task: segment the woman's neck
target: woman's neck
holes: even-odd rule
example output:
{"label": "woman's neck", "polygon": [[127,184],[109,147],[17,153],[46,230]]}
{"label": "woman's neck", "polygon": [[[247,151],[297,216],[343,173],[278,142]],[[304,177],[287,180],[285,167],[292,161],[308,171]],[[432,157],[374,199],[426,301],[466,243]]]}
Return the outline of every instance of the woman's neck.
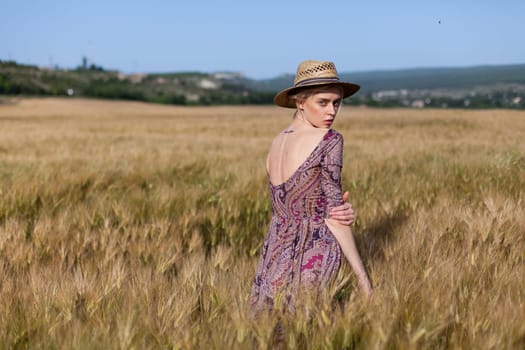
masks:
{"label": "woman's neck", "polygon": [[311,123],[306,120],[302,116],[296,115],[291,123],[288,128],[289,129],[298,130],[296,131],[302,130],[315,128]]}

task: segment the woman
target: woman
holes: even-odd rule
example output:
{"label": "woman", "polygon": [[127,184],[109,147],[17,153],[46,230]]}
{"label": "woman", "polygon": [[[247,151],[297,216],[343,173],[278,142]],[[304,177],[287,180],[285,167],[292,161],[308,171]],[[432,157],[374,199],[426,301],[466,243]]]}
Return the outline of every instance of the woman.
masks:
{"label": "woman", "polygon": [[[369,280],[357,251],[349,225],[353,220],[339,220],[349,213],[341,209],[343,198],[341,187],[341,177],[343,138],[339,133],[331,128],[343,99],[353,94],[359,89],[358,85],[339,81],[334,64],[330,62],[316,61],[304,61],[298,67],[293,87],[281,91],[274,97],[274,103],[279,106],[296,109],[292,123],[274,138],[267,159],[267,167],[273,214],[263,246],[249,302],[256,310],[273,308],[277,301],[291,311],[295,310],[295,302],[299,293],[317,294],[334,279],[340,266],[341,252],[346,256],[358,278],[359,284],[365,295],[370,295],[372,291]],[[330,211],[337,207],[339,211],[337,217]]]}

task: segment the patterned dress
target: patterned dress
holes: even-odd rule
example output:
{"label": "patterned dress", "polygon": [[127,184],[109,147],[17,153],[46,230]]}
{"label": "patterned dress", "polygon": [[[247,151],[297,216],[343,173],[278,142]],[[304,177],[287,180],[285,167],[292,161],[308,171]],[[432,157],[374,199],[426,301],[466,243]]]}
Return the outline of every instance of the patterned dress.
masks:
{"label": "patterned dress", "polygon": [[272,217],[266,237],[264,241],[250,297],[250,304],[254,310],[272,309],[277,298],[284,306],[293,311],[297,294],[305,292],[317,294],[337,275],[341,259],[341,250],[335,238],[331,233],[324,221],[331,208],[342,204],[341,178],[343,138],[337,131],[330,129],[308,157],[287,181],[278,185],[269,184],[272,208]]}

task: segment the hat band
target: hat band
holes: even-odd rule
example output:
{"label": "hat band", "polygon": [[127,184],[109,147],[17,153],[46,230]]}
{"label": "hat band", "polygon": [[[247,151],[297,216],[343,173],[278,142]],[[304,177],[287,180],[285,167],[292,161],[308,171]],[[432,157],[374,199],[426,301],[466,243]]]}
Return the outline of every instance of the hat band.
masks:
{"label": "hat band", "polygon": [[295,83],[295,87],[301,87],[299,86],[309,85],[312,83],[330,83],[339,82],[339,78],[338,77],[335,77],[331,78],[314,78],[306,79],[296,84]]}

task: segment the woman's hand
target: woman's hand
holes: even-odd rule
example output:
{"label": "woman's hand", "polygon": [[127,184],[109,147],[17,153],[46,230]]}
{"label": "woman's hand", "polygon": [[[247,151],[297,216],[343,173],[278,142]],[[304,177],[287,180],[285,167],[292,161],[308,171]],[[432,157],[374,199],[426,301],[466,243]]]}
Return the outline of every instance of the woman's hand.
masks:
{"label": "woman's hand", "polygon": [[366,298],[371,299],[373,296],[373,290],[367,275],[363,275],[365,276],[359,276],[358,279],[358,284],[362,292]]}
{"label": "woman's hand", "polygon": [[347,201],[349,196],[349,192],[348,191],[343,194],[343,200],[344,204],[340,206],[332,208],[330,212],[329,217],[339,222],[340,224],[348,226],[352,225],[355,219],[355,214],[353,210],[352,205]]}

